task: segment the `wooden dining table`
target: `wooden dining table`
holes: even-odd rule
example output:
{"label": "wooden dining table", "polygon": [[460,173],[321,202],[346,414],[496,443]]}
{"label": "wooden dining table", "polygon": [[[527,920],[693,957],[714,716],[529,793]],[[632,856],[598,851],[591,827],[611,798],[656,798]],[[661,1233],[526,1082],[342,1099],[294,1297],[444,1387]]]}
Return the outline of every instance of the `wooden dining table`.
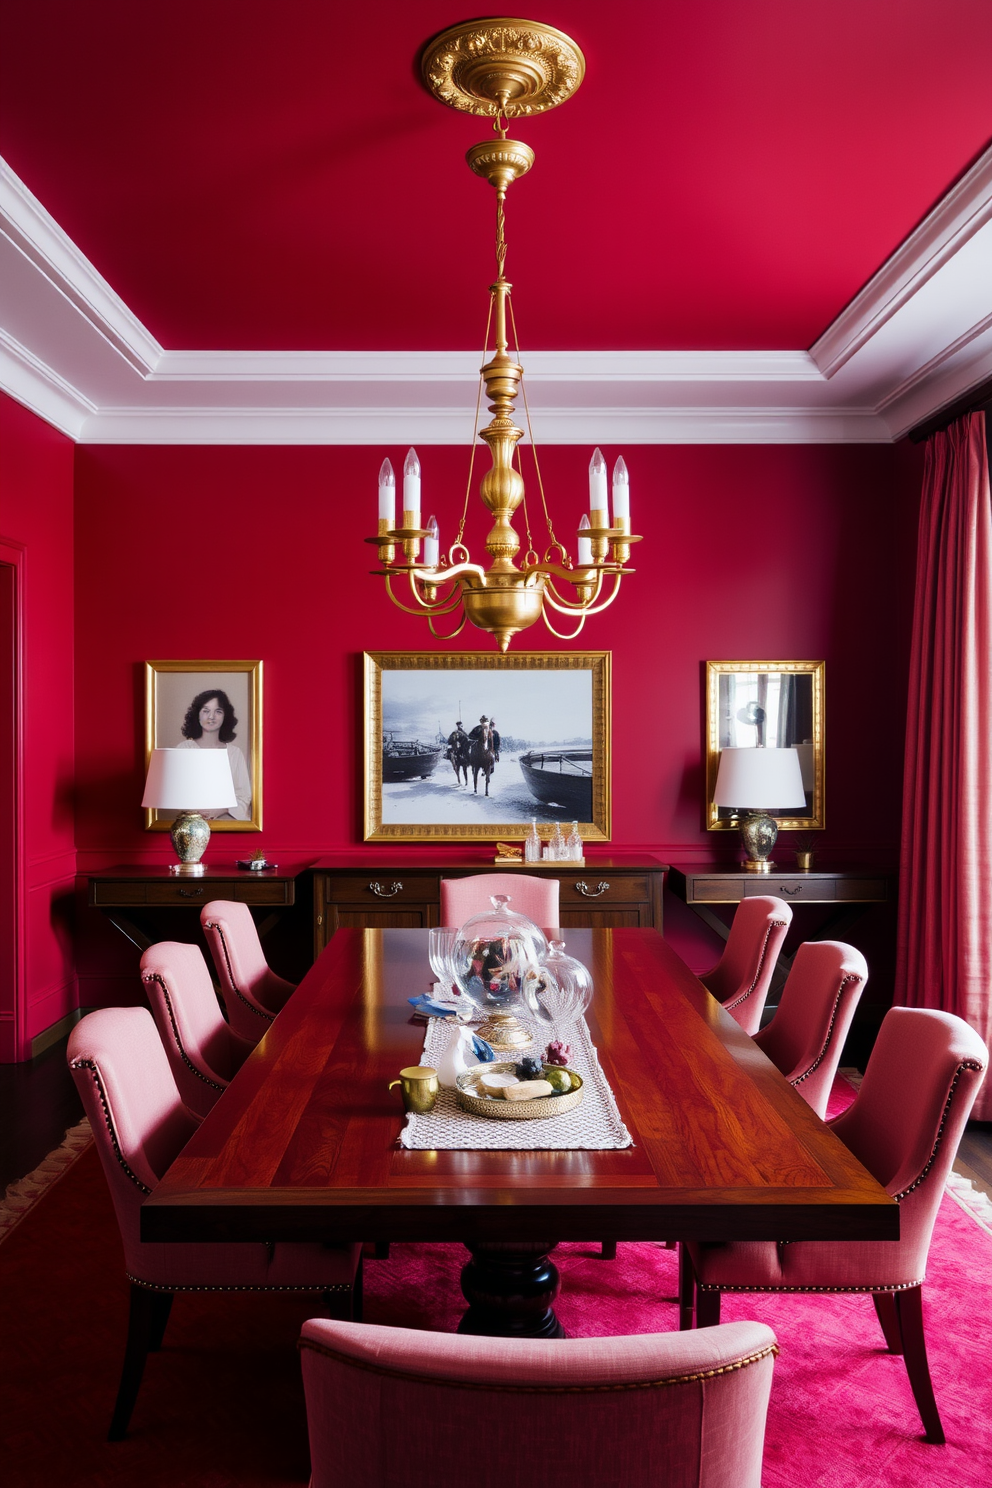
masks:
{"label": "wooden dining table", "polygon": [[[460,1242],[472,1252],[461,1283],[469,1303],[463,1331],[516,1336],[562,1336],[553,1305],[560,1282],[551,1254],[558,1241],[882,1240],[899,1238],[899,1207],[814,1113],[655,929],[568,930],[568,950],[591,969],[596,990],[586,1020],[633,1145],[617,1150],[408,1150],[397,1143],[405,1119],[397,1092],[387,1088],[402,1067],[420,1063],[425,1032],[407,1000],[432,985],[425,930],[339,930],[186,1147],[142,1207],[141,1238],[152,1241]],[[547,1122],[549,1144],[556,1142],[554,1119]]]}

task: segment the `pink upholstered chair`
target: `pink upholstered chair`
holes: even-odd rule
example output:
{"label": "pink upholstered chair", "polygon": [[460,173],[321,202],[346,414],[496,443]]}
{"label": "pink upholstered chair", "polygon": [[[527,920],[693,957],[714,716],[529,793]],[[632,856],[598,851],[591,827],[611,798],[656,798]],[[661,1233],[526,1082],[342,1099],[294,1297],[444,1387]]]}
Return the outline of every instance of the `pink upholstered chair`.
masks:
{"label": "pink upholstered chair", "polygon": [[806,942],[799,947],[772,1020],[754,1036],[754,1041],[805,1099],[821,1119],[825,1118],[830,1093],[853,1016],[868,977],[867,963],[860,951],[840,941]]}
{"label": "pink upholstered chair", "polygon": [[139,1238],[139,1209],[199,1125],[183,1103],[152,1018],[144,1008],[101,1009],[83,1018],[69,1035],[68,1060],[87,1115],[113,1199],[124,1249],[125,1269],[131,1285],[129,1329],[123,1369],[109,1436],[113,1441],[124,1437],[138,1392],[147,1354],[160,1346],[175,1292],[194,1290],[295,1290],[322,1293],[324,1305],[336,1316],[361,1316],[361,1246],[356,1245],[229,1243],[147,1243]]}
{"label": "pink upholstered chair", "polygon": [[268,966],[250,910],[246,904],[228,901],[212,901],[201,909],[200,921],[213,960],[231,1028],[242,1038],[255,1044],[295,990],[295,985],[278,976]]}
{"label": "pink upholstered chair", "polygon": [[459,927],[470,917],[490,909],[492,895],[507,895],[510,899],[510,909],[527,917],[542,928],[557,928],[559,921],[559,884],[557,879],[522,874],[492,873],[440,880],[440,902],[441,924]]}
{"label": "pink upholstered chair", "polygon": [[[305,1323],[300,1343],[311,1447],[312,1488],[431,1488],[468,1477],[475,1488],[547,1480],[549,1459],[560,1460],[561,1471],[550,1474],[572,1488],[759,1488],[765,1423],[776,1346],[773,1332],[764,1325],[746,1321],[696,1333],[562,1340],[491,1339],[317,1320]],[[501,1451],[487,1449],[485,1432],[500,1422],[510,1431]],[[520,1453],[530,1454],[533,1465],[522,1466]],[[691,1336],[696,1347],[681,1346]]]}
{"label": "pink upholstered chair", "polygon": [[162,941],[148,948],[141,957],[141,974],[155,1021],[184,1104],[200,1119],[207,1114],[254,1046],[236,1035],[224,1019],[203,955],[196,945]]}
{"label": "pink upholstered chair", "polygon": [[900,1239],[896,1242],[689,1243],[682,1247],[680,1270],[680,1326],[707,1326],[719,1322],[721,1292],[870,1292],[890,1353],[902,1353],[928,1442],[943,1443],[944,1436],[930,1378],[923,1325],[921,1297],[930,1239],[948,1173],[988,1063],[988,1051],[980,1037],[957,1016],[934,1010],[894,1008],[886,1014],[855,1102],[831,1123],[834,1132],[900,1204]]}
{"label": "pink upholstered chair", "polygon": [[755,896],[742,899],[737,908],[722,957],[714,968],[700,977],[707,989],[749,1034],[757,1033],[778,957],[792,919],[791,907],[784,901],[771,896]]}

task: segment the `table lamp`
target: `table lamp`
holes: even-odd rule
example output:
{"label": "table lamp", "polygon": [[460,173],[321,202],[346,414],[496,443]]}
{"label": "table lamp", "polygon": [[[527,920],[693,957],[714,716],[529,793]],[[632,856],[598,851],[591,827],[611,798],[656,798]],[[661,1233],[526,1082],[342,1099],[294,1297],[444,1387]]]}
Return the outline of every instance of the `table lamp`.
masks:
{"label": "table lamp", "polygon": [[170,866],[173,872],[194,875],[203,874],[201,859],[210,838],[210,828],[200,811],[231,808],[237,805],[232,774],[226,749],[200,749],[165,748],[152,750],[141,806],[178,813],[171,829],[171,837],[179,862]]}
{"label": "table lamp", "polygon": [[721,750],[713,800],[716,806],[730,808],[739,816],[739,828],[745,853],[744,869],[754,872],[768,872],[774,864],[768,858],[778,836],[778,828],[771,811],[790,811],[807,806],[797,748],[752,747],[726,747]]}

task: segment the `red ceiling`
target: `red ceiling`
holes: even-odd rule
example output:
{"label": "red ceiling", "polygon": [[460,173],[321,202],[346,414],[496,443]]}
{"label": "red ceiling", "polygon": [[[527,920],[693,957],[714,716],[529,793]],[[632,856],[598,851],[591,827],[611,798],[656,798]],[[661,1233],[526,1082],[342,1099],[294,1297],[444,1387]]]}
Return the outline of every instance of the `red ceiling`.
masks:
{"label": "red ceiling", "polygon": [[[489,126],[441,107],[419,86],[413,60],[426,37],[473,12],[445,0],[380,0],[350,9],[326,0],[89,0],[10,0],[0,24],[4,69],[0,99],[0,152],[162,344],[171,349],[465,349],[481,341],[491,264],[493,193],[464,166],[462,154]],[[980,0],[544,0],[529,13],[572,34],[587,55],[586,81],[567,107],[513,129],[537,150],[536,169],[510,193],[508,266],[524,348],[780,349],[808,347],[989,140],[992,4]]]}

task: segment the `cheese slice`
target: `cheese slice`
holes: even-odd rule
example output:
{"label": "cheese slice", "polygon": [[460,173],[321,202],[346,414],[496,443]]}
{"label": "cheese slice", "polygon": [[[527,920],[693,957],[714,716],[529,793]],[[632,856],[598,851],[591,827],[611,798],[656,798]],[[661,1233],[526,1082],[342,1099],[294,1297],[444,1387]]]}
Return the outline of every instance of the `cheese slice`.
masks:
{"label": "cheese slice", "polygon": [[553,1094],[553,1087],[547,1080],[539,1079],[538,1080],[520,1081],[504,1090],[504,1098],[508,1100],[519,1100],[536,1099]]}
{"label": "cheese slice", "polygon": [[479,1080],[479,1087],[484,1093],[497,1098],[505,1098],[508,1089],[521,1083],[517,1075],[510,1073],[495,1072],[482,1075]]}

